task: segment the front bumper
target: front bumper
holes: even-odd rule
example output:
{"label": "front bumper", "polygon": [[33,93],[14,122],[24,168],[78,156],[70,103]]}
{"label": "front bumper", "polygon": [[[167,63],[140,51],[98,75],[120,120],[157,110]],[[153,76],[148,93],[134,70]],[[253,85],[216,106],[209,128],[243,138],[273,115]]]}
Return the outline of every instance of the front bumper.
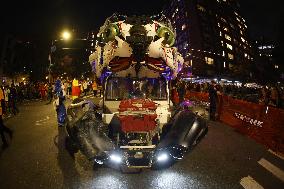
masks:
{"label": "front bumper", "polygon": [[155,144],[150,146],[122,146],[118,149],[107,153],[106,157],[102,160],[95,159],[95,163],[104,164],[110,167],[117,168],[124,167],[136,169],[140,169],[156,167],[160,167],[168,165],[176,161],[183,159],[184,153],[188,150],[180,146],[176,146],[160,149],[156,149]]}

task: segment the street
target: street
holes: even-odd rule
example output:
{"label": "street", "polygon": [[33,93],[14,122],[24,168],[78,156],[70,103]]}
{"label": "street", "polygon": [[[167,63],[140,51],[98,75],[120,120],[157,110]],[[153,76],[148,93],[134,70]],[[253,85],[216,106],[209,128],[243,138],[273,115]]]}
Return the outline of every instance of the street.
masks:
{"label": "street", "polygon": [[14,135],[7,149],[0,151],[0,189],[58,188],[137,188],[175,188],[179,189],[184,188],[197,189],[235,189],[248,188],[252,185],[254,188],[277,189],[284,189],[284,160],[272,153],[266,148],[245,136],[244,136],[225,125],[215,122],[210,122],[208,134],[195,149],[187,154],[185,159],[164,170],[153,170],[147,169],[137,174],[124,174],[116,170],[105,167],[94,169],[92,163],[87,160],[80,152],[76,153],[74,159],[68,152],[65,147],[65,128],[58,128],[56,121],[56,114],[52,104],[47,105],[41,101],[24,102],[19,108],[21,113],[5,121],[5,125],[14,130]]}

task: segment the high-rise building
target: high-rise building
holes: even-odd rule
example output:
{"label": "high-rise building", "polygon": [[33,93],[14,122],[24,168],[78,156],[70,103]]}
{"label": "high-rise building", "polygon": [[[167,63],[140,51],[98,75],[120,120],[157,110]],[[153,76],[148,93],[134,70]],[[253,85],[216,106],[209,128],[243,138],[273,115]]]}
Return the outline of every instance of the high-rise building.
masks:
{"label": "high-rise building", "polygon": [[235,77],[240,76],[240,74],[249,74],[248,68],[253,59],[252,56],[252,49],[248,35],[248,31],[246,23],[240,14],[239,10],[240,6],[237,0],[172,0],[169,4],[165,6],[163,12],[171,21],[173,26],[176,30],[177,36],[176,45],[184,57],[187,65],[192,66],[192,71],[194,75],[215,76],[228,76]]}
{"label": "high-rise building", "polygon": [[277,81],[280,77],[282,70],[281,71],[281,66],[275,57],[276,54],[277,56],[277,43],[270,40],[268,40],[263,37],[260,38],[253,43],[254,51],[255,69],[254,69],[257,80],[264,83],[268,81]]}

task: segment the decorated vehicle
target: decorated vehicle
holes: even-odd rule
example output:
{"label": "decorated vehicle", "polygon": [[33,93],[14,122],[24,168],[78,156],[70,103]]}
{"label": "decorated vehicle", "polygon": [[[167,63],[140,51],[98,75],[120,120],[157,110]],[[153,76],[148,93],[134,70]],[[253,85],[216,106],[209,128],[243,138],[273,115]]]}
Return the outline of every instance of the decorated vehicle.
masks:
{"label": "decorated vehicle", "polygon": [[100,78],[103,84],[103,98],[100,104],[100,108],[88,101],[77,99],[69,106],[67,112],[68,118],[67,131],[84,155],[97,164],[104,164],[120,168],[145,168],[165,166],[183,158],[184,154],[191,149],[204,137],[208,130],[206,121],[188,109],[191,103],[183,102],[179,107],[173,107],[170,97],[170,81],[176,77],[183,64],[183,58],[174,46],[175,40],[175,32],[168,19],[163,16],[150,17],[146,16],[136,16],[128,17],[115,14],[106,20],[105,24],[101,27],[97,37],[96,51],[90,55],[89,59],[96,77]]}

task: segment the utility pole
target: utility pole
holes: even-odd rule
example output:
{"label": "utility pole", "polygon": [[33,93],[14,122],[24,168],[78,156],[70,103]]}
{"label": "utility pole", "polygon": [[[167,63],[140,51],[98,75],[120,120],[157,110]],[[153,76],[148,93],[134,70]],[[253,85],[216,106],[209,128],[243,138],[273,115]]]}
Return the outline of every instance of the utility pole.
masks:
{"label": "utility pole", "polygon": [[56,46],[55,46],[53,41],[52,41],[49,55],[48,59],[49,61],[49,65],[48,70],[49,76],[48,74],[49,83],[51,83],[51,75],[52,77],[51,73],[52,61],[52,52],[53,54],[56,50]]}

